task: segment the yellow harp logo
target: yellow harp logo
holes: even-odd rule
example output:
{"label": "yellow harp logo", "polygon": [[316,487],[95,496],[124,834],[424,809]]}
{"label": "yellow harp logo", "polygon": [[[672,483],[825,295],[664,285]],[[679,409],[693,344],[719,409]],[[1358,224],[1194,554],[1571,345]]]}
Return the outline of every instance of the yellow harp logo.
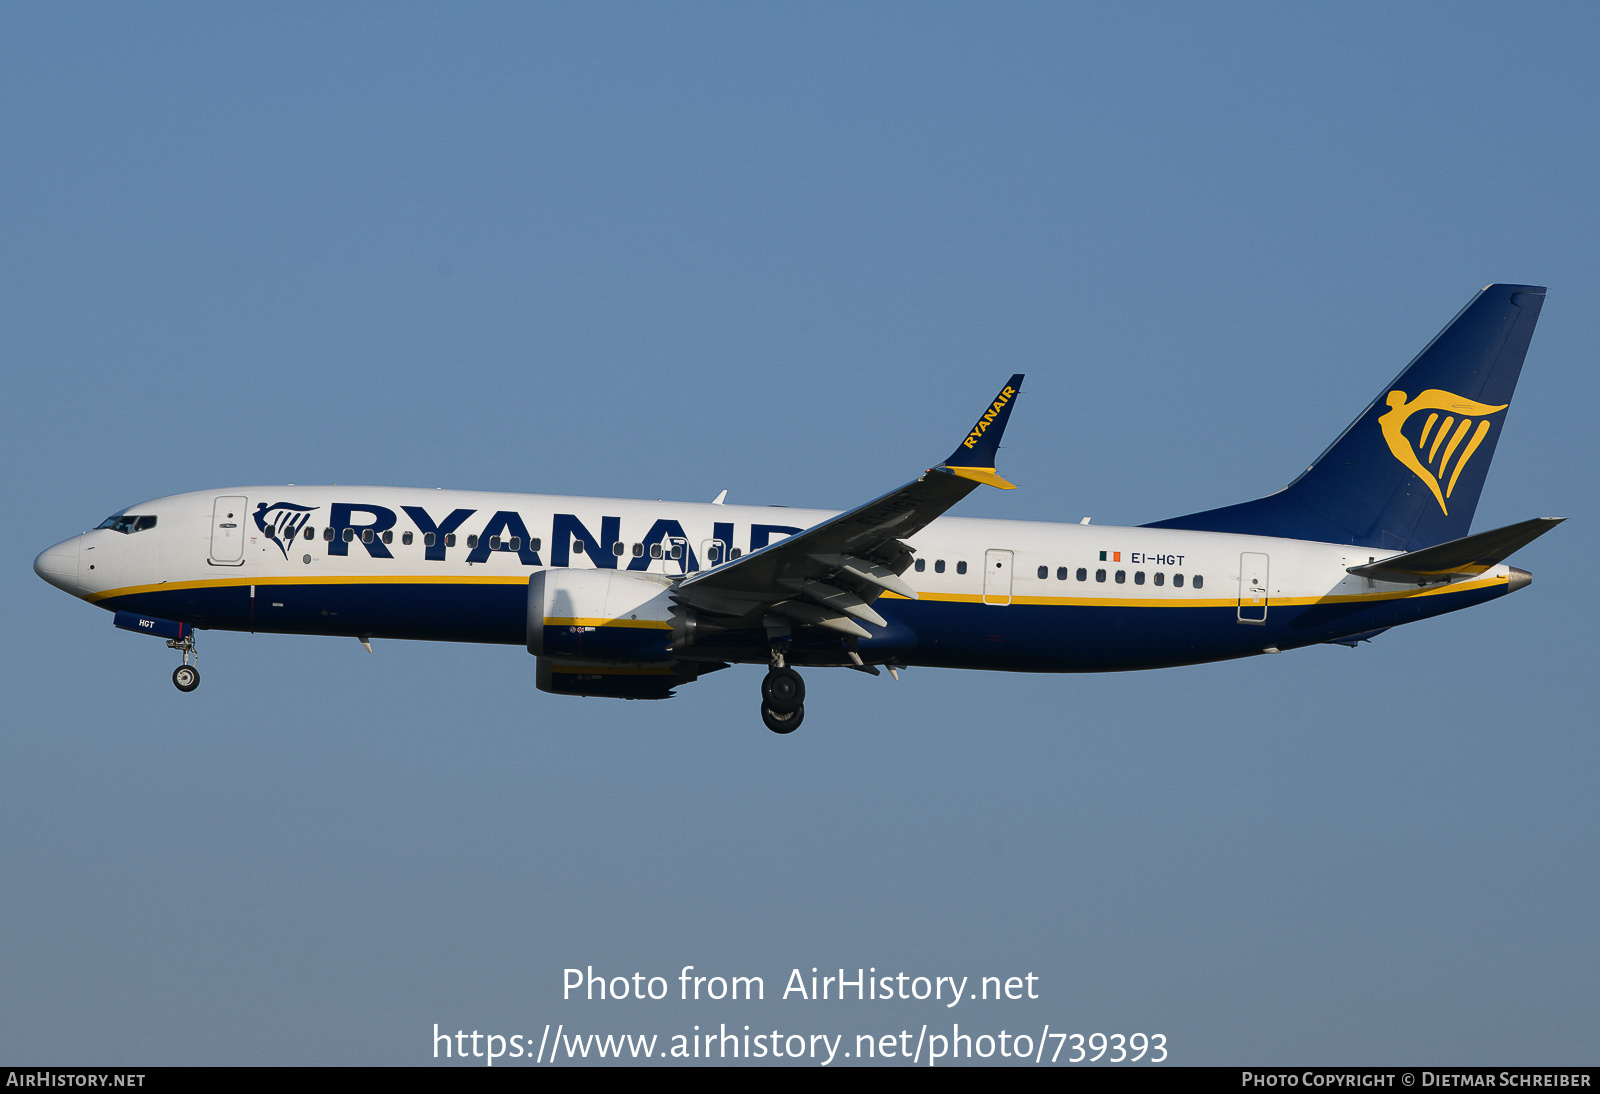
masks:
{"label": "yellow harp logo", "polygon": [[[1378,419],[1384,437],[1393,455],[1429,487],[1446,515],[1448,511],[1447,502],[1464,468],[1492,427],[1486,416],[1505,410],[1509,404],[1493,406],[1473,401],[1440,389],[1427,389],[1408,402],[1405,391],[1391,390],[1385,401],[1391,409]],[[1402,430],[1408,420],[1423,411],[1429,411],[1414,443]]]}

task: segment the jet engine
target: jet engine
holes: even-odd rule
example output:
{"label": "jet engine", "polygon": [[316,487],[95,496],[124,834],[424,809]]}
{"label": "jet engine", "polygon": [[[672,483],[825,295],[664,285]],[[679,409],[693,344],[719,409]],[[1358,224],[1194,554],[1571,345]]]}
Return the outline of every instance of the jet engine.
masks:
{"label": "jet engine", "polygon": [[674,607],[669,598],[670,582],[656,575],[623,573],[607,569],[551,569],[540,570],[530,577],[527,607],[527,649],[536,656],[589,663],[659,664],[672,660],[668,648],[673,639]]}

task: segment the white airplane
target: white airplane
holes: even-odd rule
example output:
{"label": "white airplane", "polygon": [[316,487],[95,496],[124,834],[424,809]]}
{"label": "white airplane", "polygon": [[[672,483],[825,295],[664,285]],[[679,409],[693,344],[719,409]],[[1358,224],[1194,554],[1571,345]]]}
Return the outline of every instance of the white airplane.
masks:
{"label": "white airplane", "polygon": [[537,688],[557,694],[658,700],[701,675],[736,663],[765,665],[761,717],[778,734],[793,731],[803,720],[804,683],[794,666],[841,667],[874,673],[914,666],[1041,672],[1113,671],[1194,664],[1327,643],[1358,644],[1394,626],[1486,602],[1528,585],[1531,575],[1502,561],[1560,521],[1543,517],[1471,536],[1468,529],[1546,290],[1501,283],[1484,288],[1305,473],[1283,490],[1262,499],[1133,528],[945,517],[944,513],[981,484],[1010,490],[994,458],[1023,380],[1012,376],[946,461],[883,496],[845,512],[708,504],[374,487],[255,486],[175,495],[132,506],[38,555],[34,570],[49,583],[113,613],[116,626],[164,638],[183,656],[172,680],[185,693],[199,685],[195,632],[208,629],[322,635],[385,638],[524,644],[537,659]]}

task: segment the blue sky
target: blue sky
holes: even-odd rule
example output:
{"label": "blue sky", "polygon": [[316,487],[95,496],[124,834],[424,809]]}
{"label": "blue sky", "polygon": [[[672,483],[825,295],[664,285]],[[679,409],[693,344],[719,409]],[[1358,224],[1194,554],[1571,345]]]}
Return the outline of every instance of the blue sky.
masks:
{"label": "blue sky", "polygon": [[[781,981],[793,966],[1041,976],[1042,999],[969,1016],[982,1025],[1163,1032],[1183,1063],[1596,1062],[1594,598],[1584,545],[1596,511],[1590,338],[1596,314],[1597,22],[1592,4],[1298,5],[12,5],[0,12],[0,313],[7,512],[0,809],[0,1058],[38,1062],[424,1062],[431,1026],[535,1033],[545,1022],[672,1033],[707,1020],[863,1033],[949,1019],[920,1005],[824,1012],[776,1001],[752,1009],[560,1002],[562,967],[674,973],[685,963]],[[1482,284],[1532,282],[1551,289],[1474,527],[1554,514],[1574,519],[1515,558],[1536,580],[1517,597],[1395,631],[1368,645],[1152,673],[1043,677],[913,670],[900,681],[812,671],[804,730],[783,740],[760,728],[753,668],[716,674],[659,704],[542,695],[521,649],[206,634],[203,688],[183,697],[167,681],[172,656],[35,578],[34,554],[129,503],[169,493],[264,482],[368,483],[846,507],[901,482],[947,451],[1000,380],[1028,373],[1000,465],[1021,491],[974,493],[963,515],[1133,524],[1262,495],[1290,481]]]}

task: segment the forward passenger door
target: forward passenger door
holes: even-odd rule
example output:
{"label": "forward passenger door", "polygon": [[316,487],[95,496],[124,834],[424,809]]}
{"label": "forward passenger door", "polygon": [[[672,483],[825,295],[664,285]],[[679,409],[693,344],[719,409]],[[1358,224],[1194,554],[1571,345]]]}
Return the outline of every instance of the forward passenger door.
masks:
{"label": "forward passenger door", "polygon": [[214,565],[235,566],[243,565],[243,559],[248,498],[241,496],[223,496],[215,499],[211,528],[209,561]]}

